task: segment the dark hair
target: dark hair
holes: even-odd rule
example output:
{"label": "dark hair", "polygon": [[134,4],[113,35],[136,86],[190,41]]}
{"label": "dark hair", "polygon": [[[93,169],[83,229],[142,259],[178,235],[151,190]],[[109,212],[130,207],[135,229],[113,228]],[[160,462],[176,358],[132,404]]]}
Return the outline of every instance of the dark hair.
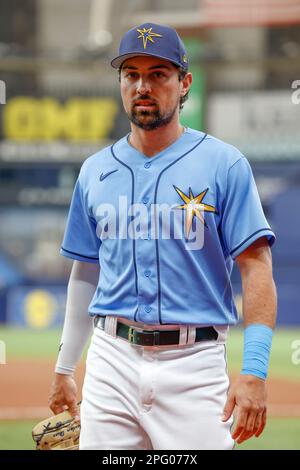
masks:
{"label": "dark hair", "polygon": [[[178,71],[178,75],[179,81],[182,81],[185,77],[188,72],[188,71],[184,69],[181,67],[176,66],[176,67]],[[185,95],[180,97],[180,105],[179,110],[181,111],[183,108],[183,104],[187,101],[189,93],[189,90]],[[121,75],[122,65],[118,70],[118,75],[119,83],[121,80]]]}

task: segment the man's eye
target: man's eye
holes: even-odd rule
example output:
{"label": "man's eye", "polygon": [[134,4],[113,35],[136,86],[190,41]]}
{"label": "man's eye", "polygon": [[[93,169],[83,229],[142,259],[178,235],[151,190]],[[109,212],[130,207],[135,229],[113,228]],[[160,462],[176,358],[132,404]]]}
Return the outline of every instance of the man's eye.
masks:
{"label": "man's eye", "polygon": [[136,78],[137,74],[134,72],[127,72],[125,75],[125,77],[131,79]]}
{"label": "man's eye", "polygon": [[155,78],[159,78],[164,77],[164,74],[161,72],[154,72],[153,75]]}

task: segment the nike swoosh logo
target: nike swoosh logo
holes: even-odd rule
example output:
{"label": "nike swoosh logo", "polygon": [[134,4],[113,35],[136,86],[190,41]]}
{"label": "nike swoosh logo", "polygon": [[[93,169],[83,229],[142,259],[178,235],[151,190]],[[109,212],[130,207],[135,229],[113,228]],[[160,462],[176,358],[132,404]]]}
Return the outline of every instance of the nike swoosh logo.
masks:
{"label": "nike swoosh logo", "polygon": [[102,182],[106,177],[115,172],[119,170],[116,170],[118,169],[111,171],[105,174],[101,173],[99,180]]}

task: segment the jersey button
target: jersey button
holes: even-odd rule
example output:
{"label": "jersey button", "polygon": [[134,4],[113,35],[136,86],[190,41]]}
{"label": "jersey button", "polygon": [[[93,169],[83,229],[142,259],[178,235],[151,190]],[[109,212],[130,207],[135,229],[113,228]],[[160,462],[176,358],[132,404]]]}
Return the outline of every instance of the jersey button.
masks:
{"label": "jersey button", "polygon": [[151,313],[149,312],[153,309],[149,306],[147,304],[144,308],[144,311],[147,313]]}
{"label": "jersey button", "polygon": [[147,162],[144,164],[144,168],[148,169],[149,168],[151,167],[151,162]]}
{"label": "jersey button", "polygon": [[142,200],[143,203],[146,204],[149,202],[149,198],[148,197],[144,197]]}
{"label": "jersey button", "polygon": [[148,270],[144,271],[145,278],[146,277],[150,277],[151,273],[151,271]]}

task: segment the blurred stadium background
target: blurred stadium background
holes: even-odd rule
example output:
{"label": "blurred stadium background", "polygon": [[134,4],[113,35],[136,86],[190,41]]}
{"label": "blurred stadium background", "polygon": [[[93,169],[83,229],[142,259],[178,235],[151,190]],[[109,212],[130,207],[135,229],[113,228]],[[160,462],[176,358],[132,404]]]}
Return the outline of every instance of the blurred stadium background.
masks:
{"label": "blurred stadium background", "polygon": [[[47,416],[47,399],[64,313],[66,285],[71,265],[59,252],[73,187],[82,161],[96,151],[124,135],[129,129],[127,118],[122,111],[117,74],[109,65],[124,31],[147,20],[174,26],[183,37],[189,52],[194,80],[192,91],[182,114],[182,124],[203,130],[239,147],[251,163],[267,217],[278,238],[273,250],[274,273],[279,299],[278,324],[271,363],[269,393],[271,418],[264,437],[245,444],[240,448],[300,448],[300,338],[300,80],[300,0],[0,0],[0,449],[32,448],[29,431],[36,420]],[[241,366],[242,334],[236,327],[229,342],[229,371],[234,375]],[[233,277],[237,306],[241,304],[239,274],[235,271]],[[83,363],[77,377],[81,382]]]}

